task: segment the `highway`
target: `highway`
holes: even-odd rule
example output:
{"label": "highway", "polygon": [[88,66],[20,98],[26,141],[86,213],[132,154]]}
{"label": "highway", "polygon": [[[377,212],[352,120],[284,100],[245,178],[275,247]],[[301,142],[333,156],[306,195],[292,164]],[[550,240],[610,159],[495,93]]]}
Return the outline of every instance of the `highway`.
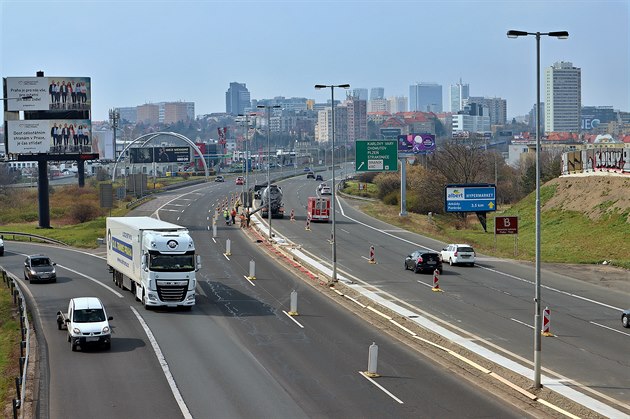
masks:
{"label": "highway", "polygon": [[[476,267],[444,265],[444,271],[439,280],[441,293],[431,292],[433,276],[429,274],[416,274],[404,270],[403,262],[406,255],[419,248],[431,249],[439,252],[445,244],[378,221],[356,210],[356,201],[340,198],[336,216],[337,248],[337,264],[340,277],[365,286],[384,298],[431,319],[468,341],[474,342],[531,370],[533,354],[534,269],[526,264],[478,255]],[[562,382],[604,402],[626,415],[630,413],[630,366],[627,355],[630,333],[620,325],[621,310],[628,305],[628,294],[616,291],[545,270],[542,275],[542,305],[551,309],[551,330],[555,337],[543,337],[542,360],[543,374],[548,377],[547,385],[553,387],[554,382]],[[286,211],[295,210],[296,222],[276,222],[274,228],[291,242],[304,247],[306,253],[331,263],[331,224],[311,223],[311,231],[305,230],[305,208],[308,196],[316,196],[318,182],[308,179],[305,175],[281,182],[284,191]],[[375,247],[376,264],[367,263],[370,244]],[[324,178],[330,184],[329,173],[325,173]]]}
{"label": "highway", "polygon": [[[114,287],[102,256],[104,250],[93,255],[57,247],[9,242],[1,263],[21,279],[23,254],[45,252],[58,263],[58,284],[24,284],[36,319],[35,326],[41,346],[42,363],[38,412],[39,418],[182,417],[206,418],[269,417],[517,417],[542,414],[517,396],[496,396],[415,351],[338,305],[305,281],[301,272],[286,268],[284,261],[262,241],[254,240],[235,227],[220,225],[217,240],[211,238],[209,217],[217,204],[241,188],[230,182],[207,184],[167,193],[135,210],[135,215],[156,212],[161,219],[185,225],[192,231],[203,264],[198,283],[197,305],[190,312],[167,310],[146,311],[130,294]],[[113,318],[112,351],[91,350],[73,353],[63,331],[56,330],[55,313],[66,308],[69,298],[88,295],[100,297]],[[382,377],[375,381],[362,374],[367,368],[368,347],[374,342],[379,346],[378,370]],[[299,317],[288,317],[291,291],[298,293]],[[256,280],[247,280],[250,259],[256,262]],[[226,238],[232,241],[232,255],[224,255]]]}

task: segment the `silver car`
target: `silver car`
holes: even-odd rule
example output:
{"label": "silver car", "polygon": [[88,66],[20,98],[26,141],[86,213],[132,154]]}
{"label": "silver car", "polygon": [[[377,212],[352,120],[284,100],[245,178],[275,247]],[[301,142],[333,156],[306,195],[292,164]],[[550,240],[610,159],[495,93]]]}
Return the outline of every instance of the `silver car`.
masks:
{"label": "silver car", "polygon": [[26,257],[24,264],[24,279],[33,282],[37,281],[56,282],[57,277],[56,274],[55,263],[47,256],[39,254],[40,255],[31,255]]}

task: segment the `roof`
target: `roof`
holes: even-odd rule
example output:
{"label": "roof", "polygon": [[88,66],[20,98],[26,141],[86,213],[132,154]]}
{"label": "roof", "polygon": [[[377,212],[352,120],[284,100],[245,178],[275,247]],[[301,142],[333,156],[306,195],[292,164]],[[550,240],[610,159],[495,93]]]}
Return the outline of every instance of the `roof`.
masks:
{"label": "roof", "polygon": [[101,301],[96,297],[79,297],[72,299],[74,304],[74,309],[86,309],[103,308]]}

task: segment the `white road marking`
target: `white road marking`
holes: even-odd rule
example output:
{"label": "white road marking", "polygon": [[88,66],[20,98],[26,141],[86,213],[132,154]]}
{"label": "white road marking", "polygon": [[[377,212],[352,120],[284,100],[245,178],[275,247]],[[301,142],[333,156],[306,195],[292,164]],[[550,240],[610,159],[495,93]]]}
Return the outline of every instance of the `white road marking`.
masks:
{"label": "white road marking", "polygon": [[630,336],[630,333],[624,332],[607,326],[590,321],[589,322],[589,323],[612,331],[618,333],[628,336]]}
{"label": "white road marking", "polygon": [[301,328],[304,328],[304,326],[300,324],[297,320],[295,320],[293,316],[289,315],[286,311],[282,310],[282,312],[294,322]]}
{"label": "white road marking", "polygon": [[244,274],[244,277],[252,286],[256,286],[255,283],[246,276]]}
{"label": "white road marking", "polygon": [[528,324],[513,318],[511,318],[509,319],[515,322],[530,328],[533,329],[534,329],[534,326]]}
{"label": "white road marking", "polygon": [[136,317],[144,330],[152,346],[157,358],[166,378],[173,395],[179,407],[181,412],[185,419],[194,419],[187,407],[179,390],[165,358],[155,338],[150,329],[142,317],[134,307],[130,305],[130,308]]}
{"label": "white road marking", "polygon": [[390,392],[383,387],[370,377],[369,377],[363,372],[359,371],[359,373],[377,387],[389,396],[400,404],[404,404],[404,402],[395,396]]}
{"label": "white road marking", "polygon": [[99,281],[94,278],[88,276],[73,269],[58,264],[57,266],[67,270],[85,278],[105,288],[113,293],[120,298],[123,298],[123,295],[118,292],[114,289],[107,285],[106,285]]}
{"label": "white road marking", "polygon": [[417,280],[418,283],[425,286],[433,288],[432,287],[434,286],[431,284],[427,284],[419,280]]}
{"label": "white road marking", "polygon": [[227,254],[224,253],[223,255],[229,262],[230,260]]}

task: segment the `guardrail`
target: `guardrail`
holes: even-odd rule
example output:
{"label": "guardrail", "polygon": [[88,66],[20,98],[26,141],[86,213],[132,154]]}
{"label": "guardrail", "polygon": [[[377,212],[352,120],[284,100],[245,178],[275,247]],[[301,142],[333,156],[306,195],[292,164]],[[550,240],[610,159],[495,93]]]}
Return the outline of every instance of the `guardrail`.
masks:
{"label": "guardrail", "polygon": [[30,243],[35,240],[51,243],[64,246],[69,246],[69,245],[61,241],[54,239],[34,234],[18,232],[8,231],[0,231],[0,235],[6,240],[6,236],[11,236],[14,241],[16,236],[28,237]]}
{"label": "guardrail", "polygon": [[26,388],[26,383],[30,349],[30,326],[26,310],[25,298],[16,278],[2,267],[0,267],[0,274],[2,280],[11,291],[13,299],[13,303],[18,305],[21,333],[19,367],[20,369],[20,376],[15,378],[16,398],[12,398],[13,418],[17,419],[19,410],[24,404]]}

